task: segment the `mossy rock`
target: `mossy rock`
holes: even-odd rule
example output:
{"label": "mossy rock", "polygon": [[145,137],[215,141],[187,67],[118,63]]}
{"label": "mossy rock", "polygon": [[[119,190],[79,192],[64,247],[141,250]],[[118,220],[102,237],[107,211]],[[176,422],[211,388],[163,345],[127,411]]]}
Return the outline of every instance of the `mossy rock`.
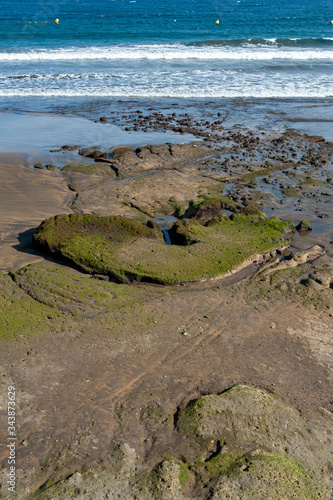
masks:
{"label": "mossy rock", "polygon": [[264,220],[267,218],[266,214],[262,211],[260,206],[257,203],[253,202],[249,202],[247,205],[240,210],[239,214],[245,216],[249,217],[252,220]]}
{"label": "mossy rock", "polygon": [[85,175],[106,175],[116,177],[116,172],[106,163],[97,162],[90,165],[67,165],[62,168],[60,172],[76,172],[81,173]]}
{"label": "mossy rock", "polygon": [[132,148],[124,146],[120,146],[122,147],[118,147],[113,150],[113,159],[118,159],[122,158],[126,155],[131,155],[131,156],[135,154]]}
{"label": "mossy rock", "polygon": [[42,304],[34,300],[31,296],[27,294],[12,280],[10,276],[0,272],[0,338],[7,338],[19,335],[26,335],[46,332],[56,327],[60,321],[60,312],[53,309],[46,304]]}
{"label": "mossy rock", "polygon": [[319,483],[298,463],[290,459],[272,454],[267,454],[259,456],[252,456],[244,457],[243,461],[237,463],[238,467],[232,470],[231,474],[222,474],[214,488],[214,492],[210,498],[213,500],[219,500],[222,498],[226,498],[234,500],[249,500],[254,498],[259,500],[302,499],[308,499],[323,498],[323,492]]}
{"label": "mossy rock", "polygon": [[201,229],[201,224],[197,220],[191,219],[185,219],[175,223],[169,231],[169,235],[171,240],[174,245],[179,245],[184,246],[191,245],[199,241],[200,241],[199,234],[203,235],[205,233]]}
{"label": "mossy rock", "polygon": [[227,222],[230,220],[228,216],[225,214],[222,214],[215,216],[207,221],[205,224],[206,227],[216,225]]}
{"label": "mossy rock", "polygon": [[289,197],[295,197],[300,198],[298,197],[303,197],[303,194],[301,190],[295,187],[288,187],[284,189],[283,190],[283,194],[284,194]]}
{"label": "mossy rock", "polygon": [[182,217],[184,216],[186,211],[186,207],[184,203],[179,201],[177,201],[175,197],[171,197],[168,202],[174,211],[173,214],[174,215],[177,217]]}
{"label": "mossy rock", "polygon": [[300,498],[304,499],[329,498],[330,484],[329,474],[330,460],[330,446],[326,431],[332,426],[328,419],[326,427],[316,429],[312,428],[310,433],[306,423],[299,413],[278,397],[264,390],[243,385],[238,385],[218,395],[208,395],[192,401],[180,412],[177,422],[177,428],[180,435],[180,444],[178,452],[186,462],[189,471],[195,475],[196,483],[192,492],[196,498],[206,498],[202,496],[203,486],[210,488],[211,498],[218,499],[222,498],[243,499],[257,498],[261,499]]}
{"label": "mossy rock", "polygon": [[173,459],[166,459],[157,465],[148,477],[147,485],[150,493],[149,497],[158,500],[158,499],[165,500],[186,500],[186,498],[183,494],[183,490],[185,490],[187,485],[190,481],[193,474],[191,474],[187,466],[183,462]]}
{"label": "mossy rock", "polygon": [[[221,479],[221,492],[236,494],[244,490],[254,491],[259,477],[263,479],[262,486],[264,493],[259,498],[278,498],[278,477],[283,478],[282,488],[290,489],[290,496],[282,498],[315,498],[318,493],[327,491],[328,480],[319,480],[319,471],[328,470],[330,457],[329,447],[322,446],[322,441],[311,436],[302,417],[292,408],[276,396],[261,389],[242,385],[238,385],[220,394],[204,396],[191,402],[180,414],[177,423],[178,431],[182,437],[181,454],[191,466],[192,470],[206,482],[222,475],[233,479],[225,483]],[[223,490],[224,485],[229,485],[227,489]],[[242,496],[239,498],[250,498],[250,496]]]}
{"label": "mossy rock", "polygon": [[187,216],[193,216],[199,220],[204,220],[204,221],[220,214],[222,210],[228,210],[235,211],[241,209],[241,205],[226,196],[222,195],[201,195],[201,199],[199,201],[190,203],[190,205],[186,213]]}
{"label": "mossy rock", "polygon": [[117,251],[134,241],[142,239],[147,240],[164,241],[162,231],[155,228],[150,228],[142,224],[124,217],[112,216],[104,217],[90,214],[80,215],[71,214],[56,216],[46,220],[36,229],[33,238],[33,246],[38,250],[52,253],[74,264],[85,271],[97,274],[104,274],[123,282],[128,274],[128,279],[136,279],[136,275],[132,276],[132,272],[123,272],[121,266],[117,266]]}
{"label": "mossy rock", "polygon": [[47,262],[39,262],[27,266],[19,270],[10,272],[11,279],[9,283],[16,283],[14,289],[34,304],[48,306],[48,315],[55,310],[67,315],[73,316],[77,319],[89,317],[101,312],[106,313],[147,299],[150,294],[135,287],[129,287],[94,279],[89,275],[82,275],[72,270]]}
{"label": "mossy rock", "polygon": [[302,220],[296,227],[297,231],[301,232],[304,231],[310,231],[312,230],[312,226],[311,225],[308,221],[304,220]]}
{"label": "mossy rock", "polygon": [[290,406],[285,404],[278,398],[261,389],[242,385],[238,385],[220,394],[204,396],[191,403],[181,414],[177,425],[179,430],[182,434],[193,435],[202,440],[213,439],[224,441],[235,449],[244,449],[244,445],[251,446],[271,446],[284,448],[287,444],[289,436],[292,440],[296,431],[298,435],[305,433],[305,428],[301,418]]}
{"label": "mossy rock", "polygon": [[184,241],[184,245],[165,245],[162,231],[123,217],[112,216],[104,217],[87,214],[85,215],[60,215],[44,221],[37,229],[33,238],[33,246],[41,251],[46,251],[59,257],[87,272],[106,275],[120,282],[133,281],[150,281],[165,284],[193,281],[219,276],[238,265],[253,255],[286,244],[283,234],[291,227],[290,223],[284,223],[277,219],[252,223],[246,220],[241,222],[223,221],[219,224],[208,227],[202,226],[198,221],[190,220],[179,223],[177,231]]}

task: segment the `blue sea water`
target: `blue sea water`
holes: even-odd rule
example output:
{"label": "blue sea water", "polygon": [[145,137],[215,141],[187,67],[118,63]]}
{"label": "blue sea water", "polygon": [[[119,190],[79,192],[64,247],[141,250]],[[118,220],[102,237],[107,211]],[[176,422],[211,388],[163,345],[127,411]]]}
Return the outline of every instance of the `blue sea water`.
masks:
{"label": "blue sea water", "polygon": [[167,0],[0,0],[1,11],[0,28],[0,99],[38,97],[75,98],[79,97],[196,98],[321,98],[333,97],[333,23],[333,0]]}

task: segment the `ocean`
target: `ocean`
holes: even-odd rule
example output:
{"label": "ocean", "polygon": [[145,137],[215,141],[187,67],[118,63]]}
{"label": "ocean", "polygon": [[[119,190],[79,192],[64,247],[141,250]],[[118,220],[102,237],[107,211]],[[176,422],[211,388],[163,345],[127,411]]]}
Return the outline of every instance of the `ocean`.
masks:
{"label": "ocean", "polygon": [[333,97],[333,0],[205,0],[97,0],[1,0],[0,39],[0,109],[5,109],[9,102],[41,98],[188,98],[192,99],[211,98],[304,98],[317,99]]}

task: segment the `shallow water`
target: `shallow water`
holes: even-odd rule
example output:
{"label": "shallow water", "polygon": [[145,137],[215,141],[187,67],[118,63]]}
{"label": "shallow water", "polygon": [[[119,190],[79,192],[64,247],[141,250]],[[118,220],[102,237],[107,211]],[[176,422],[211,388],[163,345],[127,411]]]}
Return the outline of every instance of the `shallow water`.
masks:
{"label": "shallow water", "polygon": [[[103,149],[108,149],[122,144],[136,147],[145,145],[147,140],[147,134],[141,131],[127,132],[115,125],[108,123],[96,123],[85,118],[68,116],[45,114],[24,114],[2,113],[0,123],[0,152],[19,151],[39,151],[43,152],[66,145],[80,144],[86,147],[99,146]],[[159,144],[167,142],[186,142],[190,139],[193,140],[193,136],[186,134],[180,135],[170,131],[164,132],[149,132],[149,142],[153,144]]]}

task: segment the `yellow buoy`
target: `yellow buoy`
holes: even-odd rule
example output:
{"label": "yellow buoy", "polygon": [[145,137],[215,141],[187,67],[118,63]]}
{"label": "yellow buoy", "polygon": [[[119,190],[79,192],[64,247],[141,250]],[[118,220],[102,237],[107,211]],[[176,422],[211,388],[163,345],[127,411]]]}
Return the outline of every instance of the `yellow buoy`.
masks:
{"label": "yellow buoy", "polygon": [[59,19],[57,19],[59,18],[55,19],[55,23],[59,24],[57,23],[59,23]]}
{"label": "yellow buoy", "polygon": [[219,20],[216,20],[216,25],[220,24],[219,23]]}

